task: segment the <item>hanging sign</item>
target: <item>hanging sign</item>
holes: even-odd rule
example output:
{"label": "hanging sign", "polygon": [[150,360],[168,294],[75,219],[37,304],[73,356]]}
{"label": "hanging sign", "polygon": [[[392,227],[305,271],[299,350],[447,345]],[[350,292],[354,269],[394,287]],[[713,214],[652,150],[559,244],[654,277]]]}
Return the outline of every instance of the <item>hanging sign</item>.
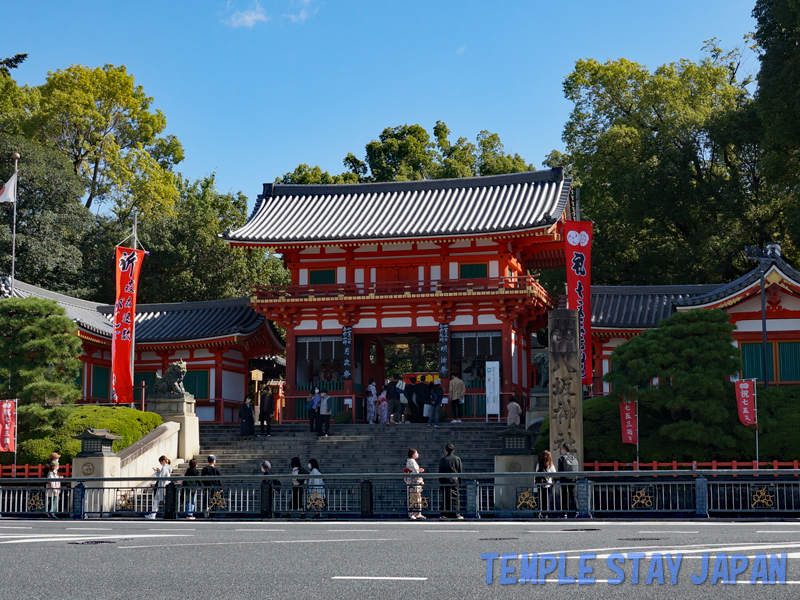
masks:
{"label": "hanging sign", "polygon": [[17,415],[16,410],[17,404],[17,400],[2,400],[0,403],[0,452],[16,452],[16,425]]}
{"label": "hanging sign", "polygon": [[486,413],[487,421],[490,414],[497,414],[499,419],[500,411],[500,365],[499,361],[487,361],[485,366],[486,376]]}
{"label": "hanging sign", "polygon": [[622,435],[622,443],[627,444],[638,444],[638,417],[636,409],[636,402],[633,400],[624,399],[619,403]]}
{"label": "hanging sign", "polygon": [[134,402],[133,391],[133,378],[131,364],[133,348],[137,285],[144,251],[117,246],[115,260],[116,300],[114,310],[114,329],[112,337],[112,381],[111,398],[113,402],[130,403]]}
{"label": "hanging sign", "polygon": [[353,351],[352,336],[353,327],[349,326],[343,326],[342,331],[343,361],[342,362],[342,379],[345,381],[353,381],[353,358],[352,353]]}
{"label": "hanging sign", "polygon": [[438,345],[439,367],[438,375],[440,379],[449,378],[449,351],[450,339],[449,324],[445,323],[440,323],[439,326]]}
{"label": "hanging sign", "polygon": [[581,376],[583,385],[592,385],[591,320],[590,291],[590,267],[591,257],[592,223],[580,221],[566,221],[564,229],[566,252],[568,303],[569,309],[578,310],[580,332]]}
{"label": "hanging sign", "polygon": [[755,380],[741,380],[734,383],[738,408],[738,413],[741,423],[747,426],[756,424],[755,417],[754,407],[756,391],[755,386]]}

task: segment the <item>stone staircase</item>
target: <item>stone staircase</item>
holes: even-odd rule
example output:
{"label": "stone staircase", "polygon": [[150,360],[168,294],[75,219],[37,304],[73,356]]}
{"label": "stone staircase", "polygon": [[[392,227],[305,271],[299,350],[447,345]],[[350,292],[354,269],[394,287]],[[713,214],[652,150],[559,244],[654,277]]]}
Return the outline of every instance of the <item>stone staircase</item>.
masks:
{"label": "stone staircase", "polygon": [[[308,458],[317,458],[322,473],[397,473],[403,471],[410,446],[416,448],[420,455],[418,462],[427,472],[436,472],[445,444],[453,442],[457,454],[462,460],[464,472],[492,472],[494,468],[494,455],[501,453],[502,439],[495,434],[505,428],[505,424],[478,422],[457,424],[444,423],[437,429],[421,424],[381,425],[353,424],[341,425],[331,424],[331,434],[326,439],[310,432],[307,424],[273,425],[271,437],[257,438],[247,441],[241,439],[238,425],[200,425],[201,452],[198,458],[199,468],[205,465],[208,453],[217,456],[217,466],[224,475],[247,475],[260,473],[259,465],[264,460],[269,460],[276,474],[290,474],[290,459],[297,455],[305,467]],[[178,473],[185,467],[177,464]]]}

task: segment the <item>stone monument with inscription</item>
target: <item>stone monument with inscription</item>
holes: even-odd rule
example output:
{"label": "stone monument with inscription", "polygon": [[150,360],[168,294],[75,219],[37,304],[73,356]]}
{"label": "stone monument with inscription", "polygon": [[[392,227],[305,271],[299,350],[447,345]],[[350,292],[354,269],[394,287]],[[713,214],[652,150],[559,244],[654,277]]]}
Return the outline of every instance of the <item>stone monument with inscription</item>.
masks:
{"label": "stone monument with inscription", "polygon": [[180,424],[180,429],[178,445],[178,456],[187,461],[199,453],[200,449],[199,436],[199,420],[195,413],[195,397],[184,390],[183,381],[187,371],[186,363],[182,360],[172,363],[161,377],[156,377],[153,387],[153,394],[147,397],[147,410],[157,413],[166,421],[172,421]]}
{"label": "stone monument with inscription", "polygon": [[579,460],[580,470],[583,470],[584,458],[582,399],[583,398],[581,374],[578,311],[558,308],[549,312],[549,381],[550,449],[555,463],[560,455],[560,447],[565,441],[572,449],[571,454]]}

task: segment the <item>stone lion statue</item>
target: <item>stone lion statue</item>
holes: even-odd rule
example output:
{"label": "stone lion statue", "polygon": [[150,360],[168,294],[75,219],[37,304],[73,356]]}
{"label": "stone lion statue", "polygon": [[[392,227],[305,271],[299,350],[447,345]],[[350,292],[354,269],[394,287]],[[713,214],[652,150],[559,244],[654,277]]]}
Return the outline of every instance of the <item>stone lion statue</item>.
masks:
{"label": "stone lion statue", "polygon": [[533,356],[532,360],[532,364],[536,366],[537,384],[534,389],[540,390],[541,389],[548,389],[549,383],[549,358],[548,353],[542,352]]}
{"label": "stone lion statue", "polygon": [[153,386],[155,394],[185,394],[186,391],[183,385],[183,380],[187,372],[187,367],[185,361],[181,360],[171,364],[162,377],[156,376],[155,381]]}

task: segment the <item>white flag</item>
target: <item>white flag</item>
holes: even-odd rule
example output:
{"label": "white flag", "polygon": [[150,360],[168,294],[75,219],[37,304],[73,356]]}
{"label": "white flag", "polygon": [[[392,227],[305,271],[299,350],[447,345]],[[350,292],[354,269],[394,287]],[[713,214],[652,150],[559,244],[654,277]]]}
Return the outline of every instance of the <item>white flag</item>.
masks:
{"label": "white flag", "polygon": [[15,172],[10,179],[0,190],[0,203],[7,202],[15,203],[15,190],[17,177],[17,173]]}

